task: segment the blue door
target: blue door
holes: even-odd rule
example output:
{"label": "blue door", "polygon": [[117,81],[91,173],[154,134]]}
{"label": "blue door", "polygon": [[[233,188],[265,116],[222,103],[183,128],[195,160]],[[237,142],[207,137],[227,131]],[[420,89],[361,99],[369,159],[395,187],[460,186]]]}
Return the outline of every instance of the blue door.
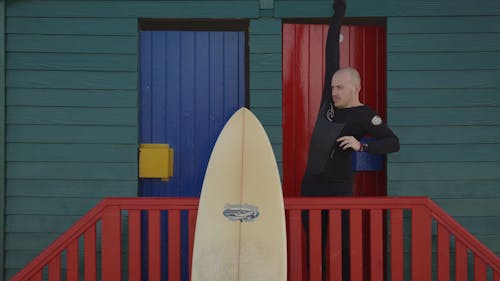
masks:
{"label": "blue door", "polygon": [[[245,105],[246,79],[245,50],[245,32],[197,31],[140,31],[140,53],[141,57],[140,74],[140,125],[140,143],[167,143],[174,149],[174,176],[167,182],[154,179],[141,179],[138,194],[144,196],[199,197],[207,164],[214,144],[225,123],[237,109]],[[182,244],[183,252],[183,281],[188,279],[187,232],[187,216],[183,216],[183,229],[185,233]],[[167,270],[166,250],[162,245],[162,268]],[[162,214],[162,232],[167,230],[166,215]],[[147,268],[147,255],[143,255],[145,268]],[[166,280],[167,273],[162,271],[162,280]],[[143,280],[147,280],[147,274],[143,274]],[[143,253],[147,252],[147,247],[143,247]]]}

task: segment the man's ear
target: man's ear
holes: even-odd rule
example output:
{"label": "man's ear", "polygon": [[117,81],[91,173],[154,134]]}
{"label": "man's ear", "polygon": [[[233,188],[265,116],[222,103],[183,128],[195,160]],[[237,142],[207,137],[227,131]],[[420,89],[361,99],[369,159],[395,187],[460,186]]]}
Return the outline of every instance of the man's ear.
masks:
{"label": "man's ear", "polygon": [[361,85],[355,85],[355,89],[358,94],[359,94],[359,93],[361,89]]}

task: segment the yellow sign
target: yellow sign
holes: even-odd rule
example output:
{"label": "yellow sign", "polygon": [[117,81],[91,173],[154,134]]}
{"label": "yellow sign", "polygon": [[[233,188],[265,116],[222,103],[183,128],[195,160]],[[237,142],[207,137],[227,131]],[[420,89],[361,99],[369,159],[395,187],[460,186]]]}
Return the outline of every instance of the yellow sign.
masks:
{"label": "yellow sign", "polygon": [[173,176],[174,150],[167,144],[141,144],[139,150],[139,178],[159,178],[164,181],[166,181]]}

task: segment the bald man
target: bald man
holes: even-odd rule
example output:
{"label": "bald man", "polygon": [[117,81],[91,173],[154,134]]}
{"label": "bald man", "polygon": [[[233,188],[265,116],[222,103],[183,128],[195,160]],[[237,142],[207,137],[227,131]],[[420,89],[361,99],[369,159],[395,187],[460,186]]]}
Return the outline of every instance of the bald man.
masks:
{"label": "bald man", "polygon": [[[359,95],[361,88],[361,77],[356,69],[349,67],[339,69],[339,40],[341,24],[345,14],[346,4],[345,0],[333,0],[334,13],[330,21],[325,50],[325,75],[321,103],[310,144],[307,164],[301,187],[301,196],[352,196],[354,175],[351,156],[354,151],[364,151],[369,153],[384,154],[399,151],[399,139],[388,127],[376,112],[360,102]],[[342,272],[343,280],[350,280],[349,218],[347,211],[342,211]],[[328,222],[328,213],[322,211],[322,246],[326,245]],[[361,139],[367,134],[376,139],[368,143],[361,143]],[[308,222],[307,213],[302,214],[307,236]],[[323,256],[323,267],[326,267],[326,252]],[[323,280],[328,279],[324,273]]]}

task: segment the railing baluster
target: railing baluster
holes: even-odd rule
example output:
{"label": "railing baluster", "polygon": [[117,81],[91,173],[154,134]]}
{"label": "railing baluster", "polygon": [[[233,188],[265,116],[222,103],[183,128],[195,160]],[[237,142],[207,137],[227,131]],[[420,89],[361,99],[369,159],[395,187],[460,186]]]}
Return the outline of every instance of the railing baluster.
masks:
{"label": "railing baluster", "polygon": [[302,258],[302,232],[303,230],[302,225],[302,221],[301,210],[290,210],[288,213],[288,226],[289,224],[288,232],[289,266],[289,281],[302,281],[303,273],[302,267],[303,263]]}
{"label": "railing baluster", "polygon": [[351,280],[363,280],[363,249],[362,216],[362,210],[358,209],[351,209],[350,214],[350,237],[351,275]]}
{"label": "railing baluster", "polygon": [[181,281],[181,225],[180,210],[168,210],[168,246],[168,262],[169,260],[168,272],[169,280],[174,281]]}
{"label": "railing baluster", "polygon": [[52,259],[49,263],[49,280],[52,281],[60,281],[61,279],[61,257],[62,256],[58,255]]}
{"label": "railing baluster", "polygon": [[149,281],[159,281],[161,278],[161,241],[161,233],[160,210],[148,210],[148,248],[149,266],[148,270],[149,274]]}
{"label": "railing baluster", "polygon": [[96,226],[92,225],[89,229],[85,231],[84,238],[84,281],[96,281]]}
{"label": "railing baluster", "polygon": [[79,275],[79,256],[78,251],[79,247],[78,243],[78,239],[76,239],[68,246],[66,254],[67,264],[67,273],[66,271],[68,281],[78,281]]}
{"label": "railing baluster", "polygon": [[129,247],[129,281],[141,281],[141,219],[140,210],[129,210],[129,220],[128,225],[129,239],[128,243]]}
{"label": "railing baluster", "polygon": [[329,239],[330,243],[329,256],[329,268],[330,280],[342,280],[342,254],[343,256],[342,247],[342,225],[341,210],[329,210]]}
{"label": "railing baluster", "polygon": [[370,215],[370,245],[371,255],[370,259],[371,263],[371,276],[370,280],[375,281],[379,280],[382,281],[384,276],[384,266],[383,247],[384,243],[383,240],[383,229],[382,210],[371,210]]}
{"label": "railing baluster", "polygon": [[438,246],[437,252],[438,256],[437,259],[438,281],[450,281],[450,236],[448,231],[440,224],[438,224],[438,230],[437,228],[438,236],[438,243],[437,248]]}
{"label": "railing baluster", "polygon": [[474,255],[474,281],[486,281],[487,279],[486,268],[485,264],[478,256]]}
{"label": "railing baluster", "polygon": [[403,243],[403,209],[391,209],[390,214],[390,244],[391,266],[391,280],[396,281],[403,281],[404,275],[404,266]]}
{"label": "railing baluster", "polygon": [[189,246],[188,244],[189,250],[188,249],[189,253],[188,259],[189,265],[189,277],[191,273],[191,271],[193,250],[195,233],[197,216],[197,210],[189,210],[188,213],[188,240]]}
{"label": "railing baluster", "polygon": [[467,250],[463,243],[461,242],[455,237],[455,241],[456,245],[455,247],[456,255],[456,262],[455,267],[456,277],[456,281],[467,281],[468,277],[467,273],[468,271],[468,267]]}
{"label": "railing baluster", "polygon": [[310,281],[322,281],[322,269],[323,265],[322,258],[322,235],[321,210],[310,210],[309,213],[309,261]]}
{"label": "railing baluster", "polygon": [[102,220],[102,279],[108,281],[121,281],[121,216],[121,212],[119,207],[112,206],[107,208],[104,212]]}
{"label": "railing baluster", "polygon": [[412,217],[412,236],[411,234],[412,241],[412,280],[431,280],[431,263],[432,259],[431,250],[431,230],[432,222],[430,212],[424,207],[420,207],[413,208]]}

